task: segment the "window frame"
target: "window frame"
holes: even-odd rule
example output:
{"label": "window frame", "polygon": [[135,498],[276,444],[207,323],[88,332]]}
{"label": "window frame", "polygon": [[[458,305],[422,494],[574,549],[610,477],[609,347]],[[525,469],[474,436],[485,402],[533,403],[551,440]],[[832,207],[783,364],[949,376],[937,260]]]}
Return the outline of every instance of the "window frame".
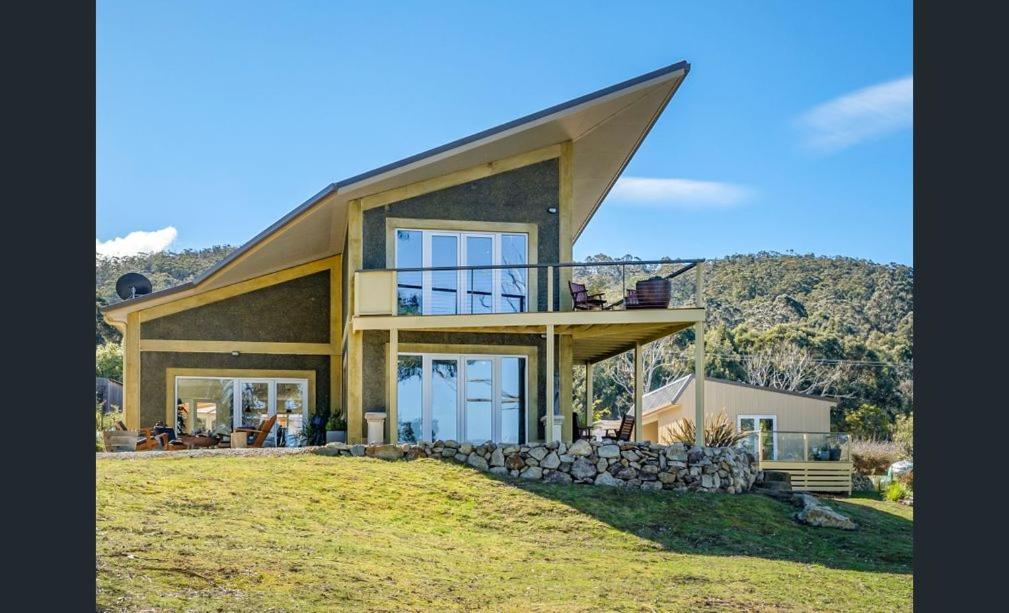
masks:
{"label": "window frame", "polygon": [[[421,375],[421,435],[416,441],[433,441],[432,430],[433,426],[432,387],[433,371],[431,365],[434,360],[447,361],[455,360],[457,372],[456,397],[456,432],[455,441],[479,444],[486,441],[469,441],[467,437],[466,424],[466,362],[470,360],[490,360],[492,364],[492,381],[491,440],[496,443],[500,443],[502,427],[501,403],[501,387],[502,381],[501,360],[507,358],[522,359],[524,364],[522,382],[523,410],[517,421],[520,431],[524,419],[528,422],[528,412],[535,409],[531,407],[529,390],[530,368],[530,359],[527,355],[506,353],[458,353],[402,351],[397,354],[397,368],[401,357],[410,356],[422,358]],[[509,444],[524,444],[530,439],[527,426],[524,438]],[[398,434],[400,425],[398,421],[400,413],[397,405],[397,423],[392,425]]]}
{"label": "window frame", "polygon": [[[533,253],[534,237],[530,232],[520,231],[488,229],[473,229],[427,228],[411,225],[396,225],[391,228],[391,265],[395,268],[411,268],[399,263],[398,232],[417,232],[421,234],[421,268],[432,268],[432,236],[452,236],[456,238],[456,266],[460,267],[469,266],[466,245],[467,238],[490,238],[492,242],[491,265],[496,266],[502,265],[502,236],[522,236],[525,241],[525,264],[530,265],[535,263]],[[494,314],[530,311],[532,302],[535,298],[534,284],[536,277],[528,267],[525,276],[526,284],[524,296],[524,308],[520,311],[502,311],[502,304],[506,301],[502,297],[502,269],[492,269],[492,303],[490,313]],[[458,270],[456,282],[456,305],[454,314],[488,314],[467,310],[467,293],[470,289],[467,271]],[[429,316],[437,313],[431,313],[432,299],[432,271],[422,272],[421,286],[421,315]]]}

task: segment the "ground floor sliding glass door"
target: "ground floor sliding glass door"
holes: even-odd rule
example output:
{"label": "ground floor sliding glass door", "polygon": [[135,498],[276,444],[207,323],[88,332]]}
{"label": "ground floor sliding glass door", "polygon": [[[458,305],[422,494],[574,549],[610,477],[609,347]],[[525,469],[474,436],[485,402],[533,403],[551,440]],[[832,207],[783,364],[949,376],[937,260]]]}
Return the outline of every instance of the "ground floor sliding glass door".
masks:
{"label": "ground floor sliding glass door", "polygon": [[518,443],[520,438],[520,425],[525,416],[527,399],[527,365],[525,356],[462,354],[413,354],[401,353],[398,358],[397,389],[397,416],[398,440],[402,443],[441,440],[481,443],[486,441]]}
{"label": "ground floor sliding glass door", "polygon": [[269,417],[276,415],[277,421],[265,444],[272,446],[278,443],[276,435],[283,427],[284,437],[279,442],[288,446],[299,446],[301,430],[308,419],[308,381],[304,379],[215,377],[209,376],[177,376],[175,380],[176,413],[175,426],[177,434],[212,434],[229,435],[236,427],[257,427]]}

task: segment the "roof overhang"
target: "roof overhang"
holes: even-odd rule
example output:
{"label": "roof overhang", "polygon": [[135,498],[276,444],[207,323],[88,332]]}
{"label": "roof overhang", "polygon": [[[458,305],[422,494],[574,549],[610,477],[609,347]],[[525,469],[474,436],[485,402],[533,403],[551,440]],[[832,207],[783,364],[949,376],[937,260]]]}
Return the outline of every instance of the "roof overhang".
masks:
{"label": "roof overhang", "polygon": [[124,320],[128,312],[343,253],[349,201],[564,142],[572,142],[573,199],[572,218],[575,240],[581,233],[689,71],[689,63],[680,62],[356,176],[329,185],[189,283],[104,307],[110,319]]}

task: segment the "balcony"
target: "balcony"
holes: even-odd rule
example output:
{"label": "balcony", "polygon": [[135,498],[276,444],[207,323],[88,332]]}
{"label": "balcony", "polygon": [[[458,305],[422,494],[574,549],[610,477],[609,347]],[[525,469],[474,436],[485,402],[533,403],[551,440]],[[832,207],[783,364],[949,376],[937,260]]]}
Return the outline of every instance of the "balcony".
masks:
{"label": "balcony", "polygon": [[[595,362],[704,321],[700,259],[667,260],[624,261],[406,268],[359,270],[354,273],[354,330],[430,330],[472,332],[543,333],[550,327],[555,334],[570,334],[574,341],[574,361]],[[582,277],[605,278],[611,287],[619,282],[620,290],[604,295],[595,294],[597,288],[573,286],[569,280]]]}

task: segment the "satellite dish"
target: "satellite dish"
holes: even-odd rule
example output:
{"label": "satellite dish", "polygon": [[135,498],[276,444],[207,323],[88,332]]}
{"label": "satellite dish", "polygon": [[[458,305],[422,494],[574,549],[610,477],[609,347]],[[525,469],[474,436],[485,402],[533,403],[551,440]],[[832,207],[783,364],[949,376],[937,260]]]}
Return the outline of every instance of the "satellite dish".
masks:
{"label": "satellite dish", "polygon": [[152,284],[146,277],[139,273],[131,272],[123,275],[116,281],[116,291],[121,299],[127,300],[147,294],[152,293]]}

